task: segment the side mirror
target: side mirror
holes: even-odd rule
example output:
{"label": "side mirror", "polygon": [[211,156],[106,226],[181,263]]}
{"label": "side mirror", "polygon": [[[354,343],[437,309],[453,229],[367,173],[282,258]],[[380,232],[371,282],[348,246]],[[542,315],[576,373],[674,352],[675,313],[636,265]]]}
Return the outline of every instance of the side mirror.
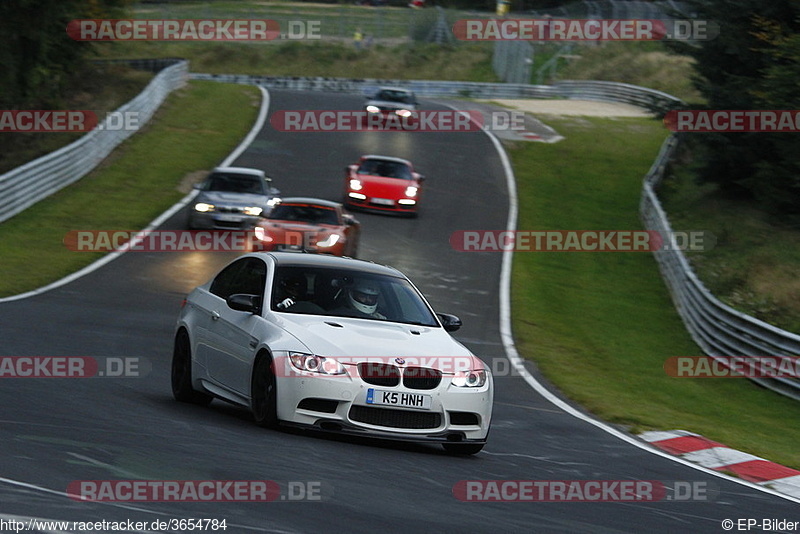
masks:
{"label": "side mirror", "polygon": [[229,307],[234,310],[256,314],[260,312],[261,304],[261,297],[257,295],[243,294],[233,294],[226,298],[226,302]]}
{"label": "side mirror", "polygon": [[462,322],[457,316],[443,313],[436,314],[437,315],[444,329],[449,332],[453,332],[458,330],[462,326]]}
{"label": "side mirror", "polygon": [[424,175],[420,174],[416,174],[416,178],[419,183],[423,182],[427,179],[426,178]]}
{"label": "side mirror", "polygon": [[192,185],[192,188],[197,190],[201,190],[204,184],[204,183],[200,182],[202,183],[196,183]]}

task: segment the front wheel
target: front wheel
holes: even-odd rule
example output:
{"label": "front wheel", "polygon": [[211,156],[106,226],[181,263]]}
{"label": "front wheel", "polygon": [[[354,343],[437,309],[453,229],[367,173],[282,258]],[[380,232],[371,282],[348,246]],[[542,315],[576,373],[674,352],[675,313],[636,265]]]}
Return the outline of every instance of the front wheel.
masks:
{"label": "front wheel", "polygon": [[214,399],[210,395],[194,390],[192,386],[191,357],[191,349],[188,335],[185,331],[181,330],[175,340],[171,370],[171,381],[173,396],[178,401],[206,406]]}
{"label": "front wheel", "polygon": [[443,447],[445,451],[451,454],[464,455],[472,455],[476,454],[482,450],[485,444],[463,443],[444,443]]}
{"label": "front wheel", "polygon": [[253,376],[251,390],[251,407],[256,423],[260,426],[268,428],[274,428],[278,426],[277,407],[277,395],[275,375],[272,368],[272,358],[265,355],[258,360]]}

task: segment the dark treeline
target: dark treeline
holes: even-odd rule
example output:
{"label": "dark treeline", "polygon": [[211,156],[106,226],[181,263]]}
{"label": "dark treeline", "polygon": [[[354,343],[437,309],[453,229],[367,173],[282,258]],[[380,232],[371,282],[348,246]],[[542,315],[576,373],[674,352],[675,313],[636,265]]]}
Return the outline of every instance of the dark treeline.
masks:
{"label": "dark treeline", "polygon": [[[691,4],[700,18],[719,22],[720,36],[699,46],[673,45],[674,50],[694,57],[697,62],[695,84],[705,98],[709,109],[724,110],[800,110],[800,33],[800,2],[793,0],[692,0]],[[752,200],[784,221],[796,224],[800,221],[800,133],[721,133],[717,134],[691,134],[691,141],[700,146],[696,153],[702,155],[701,179],[719,184],[724,194]]]}
{"label": "dark treeline", "polygon": [[0,102],[2,109],[16,109],[35,106],[48,107],[57,106],[66,87],[80,71],[82,62],[87,60],[88,45],[70,39],[66,32],[67,23],[73,19],[92,18],[108,18],[119,14],[121,9],[130,0],[5,0],[0,3]]}

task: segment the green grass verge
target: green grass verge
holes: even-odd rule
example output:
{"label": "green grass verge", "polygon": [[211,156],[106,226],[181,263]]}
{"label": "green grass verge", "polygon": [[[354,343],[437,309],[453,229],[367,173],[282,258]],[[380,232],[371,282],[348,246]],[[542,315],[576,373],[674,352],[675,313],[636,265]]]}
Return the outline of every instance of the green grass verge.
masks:
{"label": "green grass verge", "polygon": [[[252,127],[260,104],[260,95],[256,87],[205,82],[193,82],[169,97],[144,132],[139,132],[116,150],[102,166],[76,183],[51,196],[0,225],[0,248],[2,252],[3,275],[0,279],[0,296],[12,295],[40,287],[75,271],[99,258],[103,254],[70,251],[63,244],[64,235],[71,230],[139,230],[187,193],[185,178],[200,170],[210,170],[227,156]],[[47,260],[42,262],[42,252],[46,250]]]}
{"label": "green grass verge", "polygon": [[692,78],[695,74],[693,67],[694,60],[690,57],[677,55],[669,51],[662,42],[611,42],[598,47],[578,46],[573,48],[572,54],[580,56],[558,72],[558,79],[597,80],[629,83],[662,91],[691,103],[703,103],[703,98],[693,85]]}
{"label": "green grass verge", "polygon": [[491,68],[492,48],[483,44],[453,47],[422,44],[411,47],[377,45],[361,51],[346,43],[310,41],[279,44],[123,42],[117,43],[99,43],[94,46],[101,57],[107,59],[151,57],[177,57],[189,59],[192,72],[223,74],[244,74],[274,76],[308,76],[354,78],[459,80],[489,82],[498,81]]}
{"label": "green grass verge", "polygon": [[[515,253],[512,298],[514,336],[522,354],[535,361],[545,376],[570,397],[603,419],[627,426],[635,431],[651,429],[686,429],[737,448],[796,468],[800,467],[800,427],[786,423],[800,418],[800,403],[763,389],[744,379],[684,379],[667,377],[662,365],[671,356],[701,356],[701,350],[692,342],[675,310],[651,253],[552,252]],[[548,123],[567,139],[553,145],[530,143],[511,150],[519,191],[520,207],[519,230],[601,229],[606,230],[642,229],[637,214],[642,180],[667,133],[660,122],[643,119],[607,120],[609,119],[548,119]]]}
{"label": "green grass verge", "polygon": [[732,307],[778,327],[793,332],[800,332],[800,279],[797,275],[800,270],[800,232],[798,228],[776,222],[772,214],[759,209],[750,202],[730,198],[722,193],[716,184],[700,183],[692,165],[677,165],[673,175],[664,182],[659,194],[670,217],[671,223],[676,230],[702,230],[712,232],[718,241],[711,250],[686,254],[698,276],[715,296]]}

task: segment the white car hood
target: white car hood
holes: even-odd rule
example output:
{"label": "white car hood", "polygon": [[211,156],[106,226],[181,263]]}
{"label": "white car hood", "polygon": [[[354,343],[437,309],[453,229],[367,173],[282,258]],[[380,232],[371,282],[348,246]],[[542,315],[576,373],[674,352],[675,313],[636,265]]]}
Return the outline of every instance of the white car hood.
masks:
{"label": "white car hood", "polygon": [[340,362],[354,362],[375,357],[382,358],[396,357],[409,358],[442,358],[445,367],[452,363],[446,361],[446,357],[471,358],[477,360],[471,352],[453,338],[441,327],[436,328],[360,319],[292,314],[278,314],[280,318],[278,324],[307,347],[310,353],[322,356],[336,357]]}

